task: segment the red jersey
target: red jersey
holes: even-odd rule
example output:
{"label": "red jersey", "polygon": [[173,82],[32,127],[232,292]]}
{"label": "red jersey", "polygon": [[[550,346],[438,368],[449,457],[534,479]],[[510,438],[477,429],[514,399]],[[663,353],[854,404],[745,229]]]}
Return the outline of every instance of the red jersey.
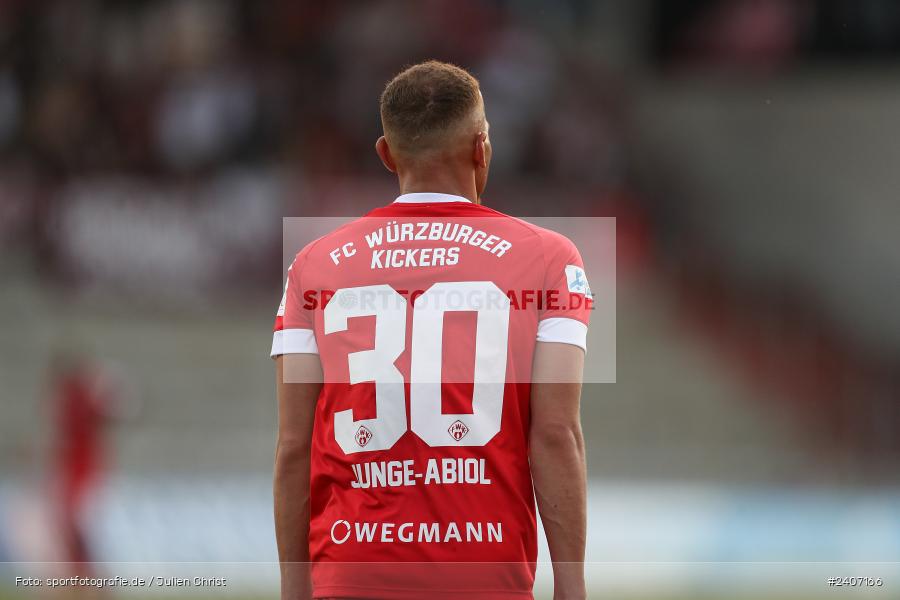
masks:
{"label": "red jersey", "polygon": [[56,462],[64,507],[67,512],[76,513],[80,510],[85,494],[102,470],[103,454],[103,429],[108,416],[108,398],[98,383],[98,375],[88,366],[71,368],[57,378],[55,395],[56,407]]}
{"label": "red jersey", "polygon": [[310,547],[315,597],[402,598],[467,598],[472,600],[502,597],[532,598],[537,546],[535,507],[528,457],[531,367],[536,341],[561,342],[585,347],[591,296],[579,254],[568,238],[458,197],[441,194],[406,194],[306,246],[293,260],[276,322],[272,354],[319,353],[325,380],[317,404],[312,446]]}

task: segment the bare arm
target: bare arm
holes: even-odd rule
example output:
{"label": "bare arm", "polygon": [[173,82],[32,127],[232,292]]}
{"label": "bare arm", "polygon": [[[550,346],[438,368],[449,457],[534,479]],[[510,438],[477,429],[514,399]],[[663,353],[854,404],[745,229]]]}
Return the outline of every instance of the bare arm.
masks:
{"label": "bare arm", "polygon": [[[292,354],[277,357],[278,433],[274,472],[274,501],[275,525],[282,579],[282,600],[309,600],[312,595],[308,567],[309,556],[308,541],[310,510],[310,454],[315,408],[321,386],[322,374],[318,354]],[[301,383],[285,383],[285,373],[288,381]]]}
{"label": "bare arm", "polygon": [[535,351],[531,400],[530,463],[538,506],[549,546],[554,574],[554,600],[580,600],[586,598],[584,575],[584,561],[586,537],[586,473],[584,443],[580,421],[580,401],[584,354],[581,348],[567,344],[539,342]]}

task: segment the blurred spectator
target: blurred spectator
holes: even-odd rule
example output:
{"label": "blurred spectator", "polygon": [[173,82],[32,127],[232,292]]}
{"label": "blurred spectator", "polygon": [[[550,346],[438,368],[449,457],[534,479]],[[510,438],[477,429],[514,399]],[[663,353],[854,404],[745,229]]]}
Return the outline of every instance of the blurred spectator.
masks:
{"label": "blurred spectator", "polygon": [[[208,290],[212,281],[238,281],[216,275],[228,269],[215,237],[202,235],[208,214],[241,222],[246,235],[239,254],[255,272],[275,273],[264,265],[277,264],[278,248],[263,242],[275,236],[256,219],[245,223],[232,191],[219,184],[239,171],[244,182],[257,180],[254,215],[274,219],[283,214],[337,214],[317,198],[336,185],[335,178],[384,176],[371,147],[381,130],[376,100],[385,81],[406,64],[430,57],[453,60],[475,69],[489,102],[496,156],[491,190],[501,190],[523,178],[550,186],[560,177],[573,189],[603,190],[611,182],[620,187],[628,172],[618,114],[609,114],[611,89],[593,58],[563,40],[572,33],[558,26],[590,13],[581,3],[538,2],[533,10],[517,10],[483,0],[412,3],[395,0],[357,5],[236,0],[172,0],[161,2],[56,1],[41,3],[7,3],[1,11],[0,43],[15,49],[0,67],[0,148],[12,167],[0,193],[27,200],[34,229],[28,239],[43,271],[79,285],[103,284],[124,291],[159,288],[160,280]],[[515,198],[522,215],[543,203],[543,194],[536,192]],[[362,196],[336,203],[358,213],[373,202]],[[1,209],[16,218],[18,199]],[[128,283],[140,272],[144,287]],[[1,235],[15,235],[17,226],[11,225]],[[167,244],[144,244],[156,238]]]}
{"label": "blurred spectator", "polygon": [[[298,157],[315,172],[377,169],[371,154],[372,138],[378,133],[377,95],[384,81],[405,64],[431,56],[456,60],[483,71],[484,87],[495,95],[496,119],[510,119],[510,132],[498,126],[498,135],[519,139],[536,111],[544,108],[554,93],[560,49],[548,47],[545,37],[491,3],[472,0],[423,4],[392,1],[359,6],[327,7],[314,3],[185,0],[154,3],[74,1],[6,4],[3,44],[17,47],[0,73],[0,146],[15,154],[26,153],[39,169],[71,178],[87,172],[151,172],[159,176],[177,176],[237,161],[276,160],[296,154],[291,149],[312,147],[332,139],[325,165],[316,153],[302,151]],[[513,144],[508,153],[515,164]]]}

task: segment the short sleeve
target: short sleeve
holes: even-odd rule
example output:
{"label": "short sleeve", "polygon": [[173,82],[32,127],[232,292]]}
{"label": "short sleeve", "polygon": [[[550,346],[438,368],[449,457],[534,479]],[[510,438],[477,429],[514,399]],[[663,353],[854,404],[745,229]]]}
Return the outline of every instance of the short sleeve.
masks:
{"label": "short sleeve", "polygon": [[306,252],[302,251],[295,259],[289,268],[282,299],[275,318],[273,341],[271,352],[272,358],[285,354],[318,354],[318,348],[314,333],[314,323],[312,306],[305,300],[302,286],[303,269],[306,263]]}
{"label": "short sleeve", "polygon": [[582,259],[576,247],[567,237],[547,231],[543,238],[545,261],[545,268],[543,301],[540,309],[536,341],[564,343],[578,346],[585,350],[589,320],[593,299],[587,279]]}

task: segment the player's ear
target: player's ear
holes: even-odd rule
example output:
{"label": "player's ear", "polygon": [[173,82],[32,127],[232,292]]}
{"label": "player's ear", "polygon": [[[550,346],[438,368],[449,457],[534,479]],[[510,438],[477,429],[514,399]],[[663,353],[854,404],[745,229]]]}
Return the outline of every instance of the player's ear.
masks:
{"label": "player's ear", "polygon": [[481,131],[476,134],[473,152],[473,161],[477,167],[484,169],[487,168],[489,158],[488,151],[487,133],[485,131]]}
{"label": "player's ear", "polygon": [[385,137],[381,135],[376,142],[375,147],[376,152],[386,169],[393,173],[397,173],[396,164],[390,150]]}

